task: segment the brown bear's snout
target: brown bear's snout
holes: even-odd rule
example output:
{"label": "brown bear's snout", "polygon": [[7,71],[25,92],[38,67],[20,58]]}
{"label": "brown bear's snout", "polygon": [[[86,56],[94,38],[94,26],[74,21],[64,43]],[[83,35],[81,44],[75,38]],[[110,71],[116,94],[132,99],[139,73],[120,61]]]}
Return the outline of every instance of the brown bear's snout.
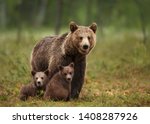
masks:
{"label": "brown bear's snout", "polygon": [[71,81],[72,77],[69,73],[66,77],[67,82],[68,81]]}
{"label": "brown bear's snout", "polygon": [[86,50],[90,47],[87,45],[83,45],[83,49]]}
{"label": "brown bear's snout", "polygon": [[37,83],[37,87],[42,87],[42,82],[38,81]]}

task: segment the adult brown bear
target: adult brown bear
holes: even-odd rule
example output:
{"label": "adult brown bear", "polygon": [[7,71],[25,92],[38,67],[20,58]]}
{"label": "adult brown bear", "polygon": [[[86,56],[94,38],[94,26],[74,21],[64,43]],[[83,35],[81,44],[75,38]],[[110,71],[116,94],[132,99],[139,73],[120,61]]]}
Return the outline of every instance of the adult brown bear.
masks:
{"label": "adult brown bear", "polygon": [[62,65],[66,66],[72,62],[74,63],[74,68],[75,70],[73,79],[71,85],[71,98],[78,98],[80,92],[82,88],[84,81],[85,72],[86,66],[86,57],[94,46],[95,46],[96,42],[96,33],[97,27],[96,23],[94,23],[90,26],[89,27],[83,26],[78,26],[76,23],[72,22],[70,24],[70,32],[59,36],[52,36],[43,38],[40,42],[37,43],[33,49],[31,56],[31,64],[32,70],[37,71],[45,71],[47,68],[49,71],[49,80],[56,72],[60,71],[57,69],[58,65]]}

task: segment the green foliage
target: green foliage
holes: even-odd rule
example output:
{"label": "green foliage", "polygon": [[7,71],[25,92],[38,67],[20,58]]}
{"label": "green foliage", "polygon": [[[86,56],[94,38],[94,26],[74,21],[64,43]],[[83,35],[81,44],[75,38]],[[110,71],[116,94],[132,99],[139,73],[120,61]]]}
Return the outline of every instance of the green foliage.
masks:
{"label": "green foliage", "polygon": [[[150,52],[148,48],[150,44],[145,45],[141,42],[139,33],[136,31],[131,31],[127,30],[122,32],[116,32],[109,30],[108,28],[109,32],[106,31],[105,37],[98,37],[96,46],[93,50],[88,57],[87,64],[87,68],[85,82],[79,99],[67,102],[61,101],[56,102],[54,101],[44,101],[42,97],[36,96],[38,97],[30,98],[25,102],[19,101],[19,92],[22,85],[29,83],[31,79],[30,70],[30,64],[29,62],[31,50],[36,42],[43,37],[54,33],[44,29],[30,31],[27,30],[23,30],[21,40],[19,43],[16,39],[16,31],[9,31],[0,33],[0,71],[0,106],[150,106]],[[147,43],[150,42],[149,38]]]}
{"label": "green foliage", "polygon": [[[145,25],[149,25],[150,19],[149,15],[150,7],[149,9],[150,1],[148,0],[122,0],[124,1],[116,0],[82,0],[82,2],[79,0],[73,1],[67,0],[49,0],[51,1],[45,0],[14,0],[16,1],[8,0],[1,0],[2,5],[4,5],[3,9],[0,10],[0,14],[2,21],[5,16],[6,23],[5,23],[7,27],[18,27],[18,25],[26,25],[30,27],[45,26],[45,27],[50,26],[54,28],[56,24],[57,18],[57,16],[60,16],[60,22],[62,27],[67,26],[66,21],[67,23],[72,20],[76,21],[81,24],[89,24],[93,21],[95,21],[99,24],[106,26],[114,25],[120,27],[135,28],[140,27],[141,20],[140,18],[141,14],[142,14]],[[62,11],[57,11],[59,8],[59,1],[60,1],[62,7]],[[41,19],[42,18],[42,22],[38,23]],[[0,22],[0,27],[4,26],[3,25],[2,26]],[[40,13],[43,12],[42,14]]]}

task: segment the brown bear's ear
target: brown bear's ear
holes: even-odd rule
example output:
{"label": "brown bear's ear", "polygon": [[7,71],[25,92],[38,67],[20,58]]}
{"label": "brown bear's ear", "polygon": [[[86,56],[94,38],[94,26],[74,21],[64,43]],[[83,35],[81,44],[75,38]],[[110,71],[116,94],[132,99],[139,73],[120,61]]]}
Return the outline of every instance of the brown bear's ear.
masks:
{"label": "brown bear's ear", "polygon": [[59,70],[62,70],[64,67],[60,65],[59,67],[58,65]]}
{"label": "brown bear's ear", "polygon": [[78,25],[74,22],[72,22],[74,21],[70,22],[70,30],[72,33],[78,29]]}
{"label": "brown bear's ear", "polygon": [[88,27],[92,30],[93,30],[94,33],[96,33],[97,28],[97,24],[96,23],[92,23],[92,25]]}
{"label": "brown bear's ear", "polygon": [[48,68],[46,71],[43,72],[48,76],[49,72]]}
{"label": "brown bear's ear", "polygon": [[33,77],[36,73],[36,72],[32,70],[31,73]]}
{"label": "brown bear's ear", "polygon": [[71,62],[69,66],[73,68],[74,68],[74,63],[72,61],[72,64]]}

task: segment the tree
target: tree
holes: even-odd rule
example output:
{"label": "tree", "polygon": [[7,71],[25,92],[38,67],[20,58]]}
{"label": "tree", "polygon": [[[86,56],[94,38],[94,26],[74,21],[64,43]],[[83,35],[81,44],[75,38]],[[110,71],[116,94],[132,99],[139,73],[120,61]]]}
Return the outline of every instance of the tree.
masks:
{"label": "tree", "polygon": [[40,2],[42,3],[39,5],[39,9],[37,10],[39,10],[36,16],[35,24],[38,26],[43,24],[44,18],[45,20],[45,16],[47,5],[47,0],[41,0]]}
{"label": "tree", "polygon": [[147,37],[146,26],[145,17],[143,9],[144,11],[144,9],[142,5],[139,0],[135,0],[135,2],[138,8],[139,12],[139,18],[141,23],[141,27],[143,35],[143,43],[146,44]]}
{"label": "tree", "polygon": [[55,30],[55,34],[59,34],[61,26],[62,16],[63,12],[62,11],[63,4],[63,0],[57,0],[56,3],[56,19]]}
{"label": "tree", "polygon": [[7,21],[6,16],[7,18],[6,13],[6,1],[5,0],[1,0],[0,3],[0,26],[3,28],[7,27],[6,26],[6,19]]}

